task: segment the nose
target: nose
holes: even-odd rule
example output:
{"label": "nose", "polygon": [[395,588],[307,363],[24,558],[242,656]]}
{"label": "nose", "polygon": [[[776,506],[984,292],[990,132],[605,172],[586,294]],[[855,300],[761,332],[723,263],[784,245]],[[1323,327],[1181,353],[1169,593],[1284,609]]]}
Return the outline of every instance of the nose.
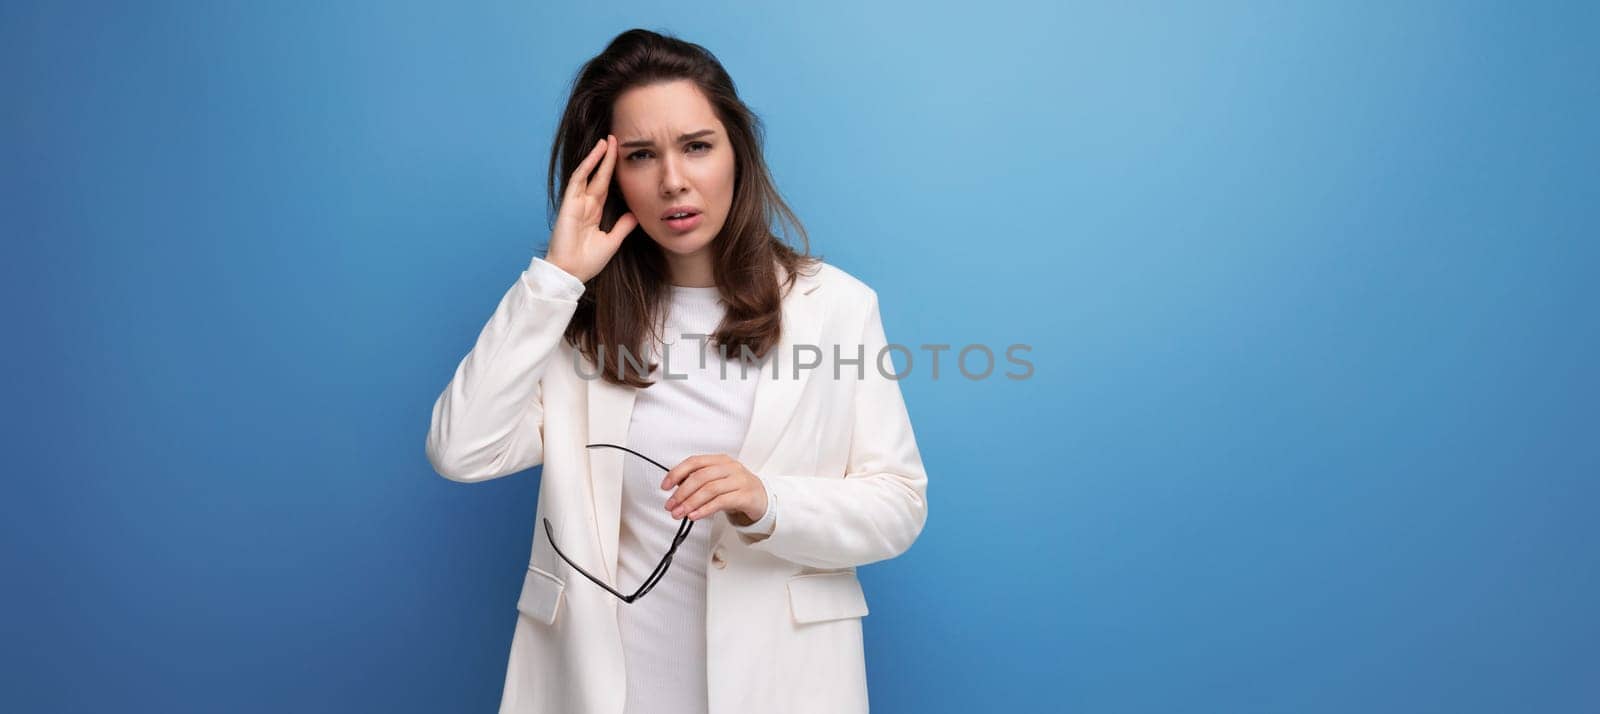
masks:
{"label": "nose", "polygon": [[683,191],[687,186],[681,169],[676,158],[669,156],[661,162],[662,169],[660,179],[662,196],[669,199]]}

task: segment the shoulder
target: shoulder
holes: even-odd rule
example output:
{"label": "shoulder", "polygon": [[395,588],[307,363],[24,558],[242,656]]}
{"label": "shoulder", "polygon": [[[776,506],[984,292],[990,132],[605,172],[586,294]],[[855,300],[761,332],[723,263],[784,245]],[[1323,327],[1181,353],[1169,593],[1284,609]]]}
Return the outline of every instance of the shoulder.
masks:
{"label": "shoulder", "polygon": [[859,277],[835,265],[820,261],[814,265],[801,271],[798,276],[794,291],[800,294],[808,307],[809,314],[822,323],[823,329],[835,339],[846,340],[858,333],[878,315],[878,296],[875,290]]}
{"label": "shoulder", "polygon": [[819,260],[812,266],[801,271],[797,279],[796,290],[835,307],[846,308],[853,306],[862,309],[876,302],[877,296],[875,290],[864,281],[851,273],[833,264]]}

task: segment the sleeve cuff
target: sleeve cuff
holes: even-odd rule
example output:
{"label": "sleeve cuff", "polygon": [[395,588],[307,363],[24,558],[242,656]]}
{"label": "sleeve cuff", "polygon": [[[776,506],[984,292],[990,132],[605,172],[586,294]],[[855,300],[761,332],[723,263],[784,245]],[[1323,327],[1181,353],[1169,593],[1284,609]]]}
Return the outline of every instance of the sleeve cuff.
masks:
{"label": "sleeve cuff", "polygon": [[539,257],[533,257],[524,275],[525,281],[536,295],[549,299],[569,301],[576,301],[586,288],[585,284],[575,276]]}
{"label": "sleeve cuff", "polygon": [[734,525],[733,528],[738,532],[751,535],[770,535],[775,528],[776,499],[771,490],[767,488],[767,506],[763,515],[760,519],[747,526]]}

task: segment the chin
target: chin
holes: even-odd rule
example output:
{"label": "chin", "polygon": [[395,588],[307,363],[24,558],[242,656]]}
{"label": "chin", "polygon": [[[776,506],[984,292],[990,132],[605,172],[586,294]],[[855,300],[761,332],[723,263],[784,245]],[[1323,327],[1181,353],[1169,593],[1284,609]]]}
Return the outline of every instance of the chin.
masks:
{"label": "chin", "polygon": [[656,242],[662,249],[672,253],[685,256],[694,254],[709,247],[712,241],[701,236],[706,235],[716,235],[703,226],[687,234],[677,234],[663,227],[661,235],[666,235],[665,239],[657,239]]}

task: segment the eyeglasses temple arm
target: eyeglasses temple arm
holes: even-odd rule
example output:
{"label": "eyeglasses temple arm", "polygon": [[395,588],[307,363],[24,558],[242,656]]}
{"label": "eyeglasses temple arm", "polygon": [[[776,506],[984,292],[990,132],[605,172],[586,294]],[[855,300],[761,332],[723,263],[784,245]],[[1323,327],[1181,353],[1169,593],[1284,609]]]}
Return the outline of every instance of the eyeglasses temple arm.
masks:
{"label": "eyeglasses temple arm", "polygon": [[672,545],[649,577],[648,576],[632,597],[636,598],[641,597],[651,589],[663,576],[680,544],[685,541],[695,522],[685,517],[681,523]]}
{"label": "eyeglasses temple arm", "polygon": [[552,527],[547,517],[543,521],[551,547],[567,564],[593,582],[616,596],[631,602],[631,598],[622,594],[583,569],[566,556],[555,544]]}

